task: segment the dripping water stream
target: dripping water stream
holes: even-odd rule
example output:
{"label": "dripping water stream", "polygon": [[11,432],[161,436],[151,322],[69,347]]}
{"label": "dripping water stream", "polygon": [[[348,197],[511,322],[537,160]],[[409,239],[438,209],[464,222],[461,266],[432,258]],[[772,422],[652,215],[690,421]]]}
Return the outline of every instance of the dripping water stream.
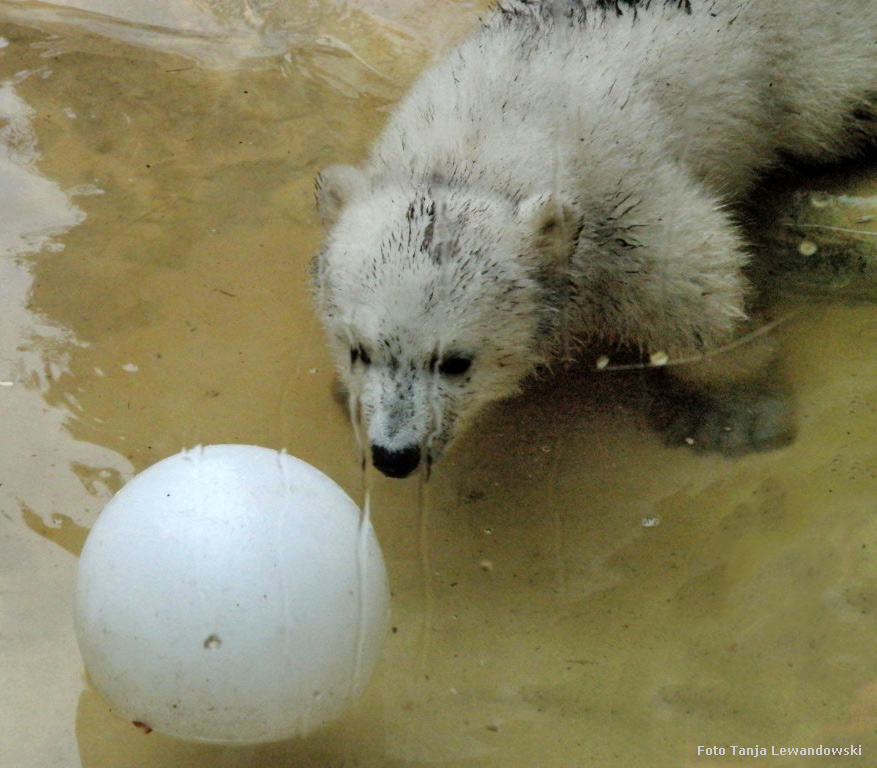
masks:
{"label": "dripping water stream", "polygon": [[420,557],[421,580],[423,591],[423,611],[421,621],[421,638],[419,655],[420,668],[425,669],[429,658],[431,632],[434,621],[434,593],[432,585],[432,569],[429,538],[430,528],[430,509],[428,484],[425,470],[419,474],[418,481],[417,506],[418,518],[418,546]]}
{"label": "dripping water stream", "polygon": [[362,686],[362,655],[365,638],[365,632],[367,601],[365,591],[368,575],[368,538],[371,522],[371,504],[372,470],[367,458],[366,448],[362,438],[361,423],[362,408],[359,397],[352,392],[348,396],[348,407],[353,431],[360,454],[361,478],[361,486],[359,496],[359,506],[360,512],[357,531],[355,561],[356,569],[356,626],[353,668],[350,678],[350,688],[348,695],[354,695],[360,691]]}

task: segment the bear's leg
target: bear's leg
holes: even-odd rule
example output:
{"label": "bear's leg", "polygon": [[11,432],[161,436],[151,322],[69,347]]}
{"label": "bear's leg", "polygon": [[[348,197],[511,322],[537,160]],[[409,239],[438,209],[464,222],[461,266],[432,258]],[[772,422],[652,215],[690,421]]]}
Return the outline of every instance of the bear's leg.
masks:
{"label": "bear's leg", "polygon": [[749,382],[730,389],[683,388],[662,385],[653,397],[652,421],[664,432],[668,445],[686,444],[697,450],[720,452],[731,457],[751,452],[771,450],[789,444],[795,436],[795,423],[791,398],[782,389],[759,382]]}
{"label": "bear's leg", "polygon": [[659,372],[653,391],[651,414],[654,425],[664,432],[668,444],[688,445],[697,450],[720,452],[730,456],[782,447],[792,441],[796,432],[792,399],[779,370],[775,341],[770,334],[756,334],[747,342],[747,334],[754,334],[751,328],[741,332],[740,345],[706,358],[701,362],[669,368]]}

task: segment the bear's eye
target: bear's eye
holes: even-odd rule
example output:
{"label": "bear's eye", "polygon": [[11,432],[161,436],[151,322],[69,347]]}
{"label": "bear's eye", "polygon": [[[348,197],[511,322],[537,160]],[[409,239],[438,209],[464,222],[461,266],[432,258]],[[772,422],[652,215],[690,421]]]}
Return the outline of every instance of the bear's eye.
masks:
{"label": "bear's eye", "polygon": [[448,376],[459,376],[464,374],[470,369],[472,362],[472,358],[468,356],[460,354],[450,354],[441,359],[438,365],[438,369],[441,374]]}
{"label": "bear's eye", "polygon": [[364,365],[368,365],[372,362],[370,357],[362,345],[357,345],[359,346],[351,347],[350,354],[351,365],[355,365],[360,360]]}

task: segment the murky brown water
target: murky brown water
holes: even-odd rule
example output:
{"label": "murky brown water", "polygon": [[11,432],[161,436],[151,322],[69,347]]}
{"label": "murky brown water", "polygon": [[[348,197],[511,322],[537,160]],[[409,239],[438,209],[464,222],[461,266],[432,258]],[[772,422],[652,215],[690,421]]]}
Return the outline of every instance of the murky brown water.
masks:
{"label": "murky brown water", "polygon": [[[139,731],[112,715],[83,682],[69,614],[77,553],[102,504],[134,472],[193,443],[243,442],[285,448],[328,473],[356,497],[362,484],[349,424],[331,394],[332,374],[308,297],[307,264],[321,237],[312,203],[312,174],[325,163],[358,158],[427,52],[450,41],[477,17],[477,3],[349,3],[145,3],[84,0],[76,5],[126,20],[31,2],[0,4],[0,151],[0,421],[0,765],[18,768],[192,768],[196,766],[294,766],[571,768],[575,766],[863,766],[877,763],[877,304],[789,299],[792,316],[779,330],[799,408],[800,438],[785,450],[731,461],[664,447],[644,424],[639,376],[561,372],[486,416],[439,467],[421,495],[416,481],[376,481],[372,514],[388,563],[393,594],[393,630],[371,691],[342,722],[306,740],[246,749],[194,745]],[[862,744],[862,757],[731,757],[731,745],[771,747]],[[859,197],[877,194],[876,172],[852,189]],[[874,204],[854,224],[874,238]],[[725,756],[698,756],[698,745],[725,747]]]}

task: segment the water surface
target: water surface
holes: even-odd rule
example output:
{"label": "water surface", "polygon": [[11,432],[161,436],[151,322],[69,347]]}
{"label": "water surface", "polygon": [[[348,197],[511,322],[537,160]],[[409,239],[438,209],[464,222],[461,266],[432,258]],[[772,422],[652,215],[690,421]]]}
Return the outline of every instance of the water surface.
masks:
{"label": "water surface", "polygon": [[[194,443],[245,442],[286,449],[328,473],[356,497],[362,482],[348,419],[331,394],[332,374],[308,294],[307,265],[321,238],[312,200],[312,176],[323,164],[359,158],[429,51],[445,46],[479,15],[474,3],[83,1],[0,3],[0,281],[0,417],[4,426],[0,454],[0,762],[18,768],[252,766],[567,768],[574,766],[865,766],[877,760],[877,558],[877,306],[836,292],[782,298],[784,366],[796,393],[800,434],[790,448],[733,461],[665,447],[645,424],[641,375],[559,371],[488,414],[437,468],[429,484],[376,480],[371,513],[389,565],[394,612],[383,665],[365,698],[342,722],[306,740],[246,749],[192,745],[138,730],[113,716],[83,682],[69,614],[78,549],[104,502],[133,472]],[[862,744],[862,758],[732,758],[730,747],[843,745]],[[841,177],[839,190],[861,198],[877,195],[877,173]],[[698,756],[698,746],[722,746],[726,756]],[[864,212],[856,226],[877,233]]]}

